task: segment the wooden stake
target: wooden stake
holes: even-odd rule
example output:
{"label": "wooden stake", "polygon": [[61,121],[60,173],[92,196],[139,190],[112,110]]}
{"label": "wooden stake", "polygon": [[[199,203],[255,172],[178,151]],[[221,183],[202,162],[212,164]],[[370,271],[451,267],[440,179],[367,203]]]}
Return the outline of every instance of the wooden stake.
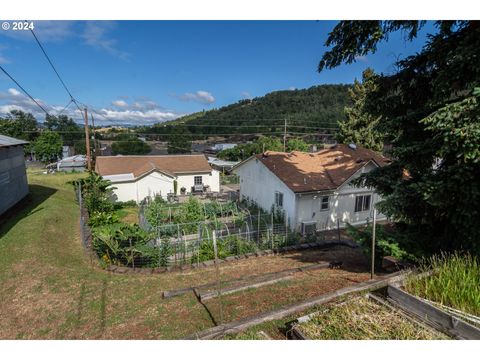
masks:
{"label": "wooden stake", "polygon": [[286,140],[287,124],[287,120],[285,117],[284,124],[284,130],[283,147],[283,151],[286,152]]}

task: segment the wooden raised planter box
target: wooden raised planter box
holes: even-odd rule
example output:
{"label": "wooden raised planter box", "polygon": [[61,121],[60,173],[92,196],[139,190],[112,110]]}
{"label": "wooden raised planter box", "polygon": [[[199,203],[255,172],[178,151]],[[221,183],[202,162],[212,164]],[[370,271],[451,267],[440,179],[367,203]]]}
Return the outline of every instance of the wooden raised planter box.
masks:
{"label": "wooden raised planter box", "polygon": [[480,340],[480,329],[442,310],[420,298],[412,295],[406,292],[397,286],[388,285],[387,288],[387,292],[388,298],[391,303],[409,314],[411,314],[435,329],[458,339]]}

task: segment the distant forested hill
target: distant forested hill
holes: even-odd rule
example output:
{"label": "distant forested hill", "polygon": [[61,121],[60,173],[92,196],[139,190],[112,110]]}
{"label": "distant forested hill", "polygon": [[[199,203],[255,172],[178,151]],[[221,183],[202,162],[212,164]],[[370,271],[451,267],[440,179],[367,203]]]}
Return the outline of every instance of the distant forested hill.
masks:
{"label": "distant forested hill", "polygon": [[276,91],[257,98],[245,100],[213,110],[191,114],[169,122],[160,123],[147,130],[151,133],[169,133],[172,126],[181,126],[189,133],[201,135],[213,134],[261,133],[275,135],[283,132],[284,120],[287,119],[289,134],[311,132],[315,129],[337,127],[337,121],[344,118],[344,107],[349,104],[350,99],[348,93],[349,85],[319,85],[307,89],[295,90]]}

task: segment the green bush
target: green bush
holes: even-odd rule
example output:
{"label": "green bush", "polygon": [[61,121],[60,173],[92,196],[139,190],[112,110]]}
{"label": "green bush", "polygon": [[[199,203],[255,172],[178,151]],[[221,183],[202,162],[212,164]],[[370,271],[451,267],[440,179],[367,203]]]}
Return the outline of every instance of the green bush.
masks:
{"label": "green bush", "polygon": [[142,230],[139,226],[135,224],[116,223],[114,224],[100,226],[92,229],[92,238],[93,248],[104,263],[109,264],[134,266],[155,266],[158,262],[158,249],[148,244],[150,240],[149,234]]}
{"label": "green bush", "polygon": [[[197,259],[201,262],[215,259],[214,246],[212,240],[207,240],[201,242],[199,249],[198,256],[192,256],[192,262],[196,262]],[[230,251],[228,241],[222,239],[217,241],[217,254],[218,258],[222,259],[235,254]]]}
{"label": "green bush", "polygon": [[108,212],[101,212],[95,211],[89,217],[88,225],[92,227],[98,227],[98,226],[114,224],[120,222],[120,218],[117,214]]}
{"label": "green bush", "polygon": [[[392,256],[400,260],[415,260],[416,258],[411,252],[407,251],[409,243],[408,239],[400,233],[386,230],[384,225],[376,224],[376,231],[375,254],[375,266],[380,268],[383,256]],[[366,256],[369,258],[371,257],[372,230],[372,224],[361,228],[357,228],[347,223],[347,232],[361,247]]]}
{"label": "green bush", "polygon": [[138,207],[137,206],[137,204],[135,200],[130,200],[125,202],[119,201],[115,202],[115,204],[114,204],[117,209],[124,208]]}

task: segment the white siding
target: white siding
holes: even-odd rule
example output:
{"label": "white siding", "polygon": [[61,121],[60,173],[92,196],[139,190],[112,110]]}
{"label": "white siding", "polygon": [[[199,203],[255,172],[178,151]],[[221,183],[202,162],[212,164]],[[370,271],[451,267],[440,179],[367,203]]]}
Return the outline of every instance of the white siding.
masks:
{"label": "white siding", "polygon": [[287,214],[289,226],[295,227],[296,209],[295,195],[287,186],[256,158],[252,158],[233,171],[240,177],[240,199],[247,198],[256,203],[266,211],[270,211],[275,202],[275,191],[283,192],[283,208]]}
{"label": "white siding", "polygon": [[[284,208],[288,215],[290,227],[299,231],[303,222],[315,222],[319,230],[335,229],[339,218],[341,227],[345,227],[347,222],[353,225],[364,224],[368,218],[371,222],[373,205],[381,199],[372,189],[364,188],[357,188],[351,185],[351,181],[359,176],[364,172],[369,172],[377,166],[372,163],[368,163],[361,169],[346,183],[334,191],[328,191],[313,193],[294,193],[274,174],[257,159],[252,158],[233,171],[240,176],[240,198],[248,198],[256,203],[266,211],[270,210],[275,201],[275,190],[284,193]],[[371,195],[370,211],[355,212],[355,199],[356,195]],[[328,210],[321,211],[321,196],[329,196],[329,206]],[[378,220],[385,219],[384,214],[378,214]]]}
{"label": "white siding", "polygon": [[[347,222],[353,225],[365,224],[367,220],[370,221],[373,219],[373,206],[382,198],[371,189],[364,187],[356,188],[351,183],[352,180],[359,177],[362,173],[371,171],[377,166],[372,163],[368,163],[353,176],[348,182],[344,184],[335,191],[312,194],[297,194],[298,209],[297,216],[297,224],[299,230],[301,222],[315,222],[319,230],[327,230],[337,228],[337,219],[340,219],[340,227],[345,227]],[[358,212],[355,212],[355,198],[359,195],[371,195],[370,210]],[[320,211],[320,202],[322,196],[329,196],[329,209],[326,211]],[[377,212],[377,217],[380,221],[386,219],[385,215]]]}
{"label": "white siding", "polygon": [[[167,199],[167,193],[174,193],[174,178],[167,176],[159,171],[154,171],[146,176],[134,180],[122,181],[114,181],[112,187],[117,188],[113,190],[116,201],[125,201],[134,200],[140,202],[147,197],[153,197],[160,194],[163,198]],[[181,187],[185,187],[189,193],[194,183],[194,176],[202,176],[203,185],[209,185],[211,190],[218,192],[220,188],[219,172],[213,169],[211,173],[187,174],[176,177],[178,184],[177,192],[179,195]]]}
{"label": "white siding", "polygon": [[204,185],[210,185],[210,191],[216,192],[220,192],[220,178],[218,170],[212,170],[211,172],[207,173],[186,174],[178,175],[177,182],[178,180],[178,193],[180,193],[180,188],[185,187],[187,193],[190,193],[193,185],[194,187],[194,176],[202,176],[202,181]]}
{"label": "white siding", "polygon": [[174,179],[159,172],[154,171],[146,176],[142,177],[136,181],[137,191],[137,203],[148,197],[154,198],[157,195],[161,195],[165,199],[167,199],[167,193],[173,193],[173,183]]}

